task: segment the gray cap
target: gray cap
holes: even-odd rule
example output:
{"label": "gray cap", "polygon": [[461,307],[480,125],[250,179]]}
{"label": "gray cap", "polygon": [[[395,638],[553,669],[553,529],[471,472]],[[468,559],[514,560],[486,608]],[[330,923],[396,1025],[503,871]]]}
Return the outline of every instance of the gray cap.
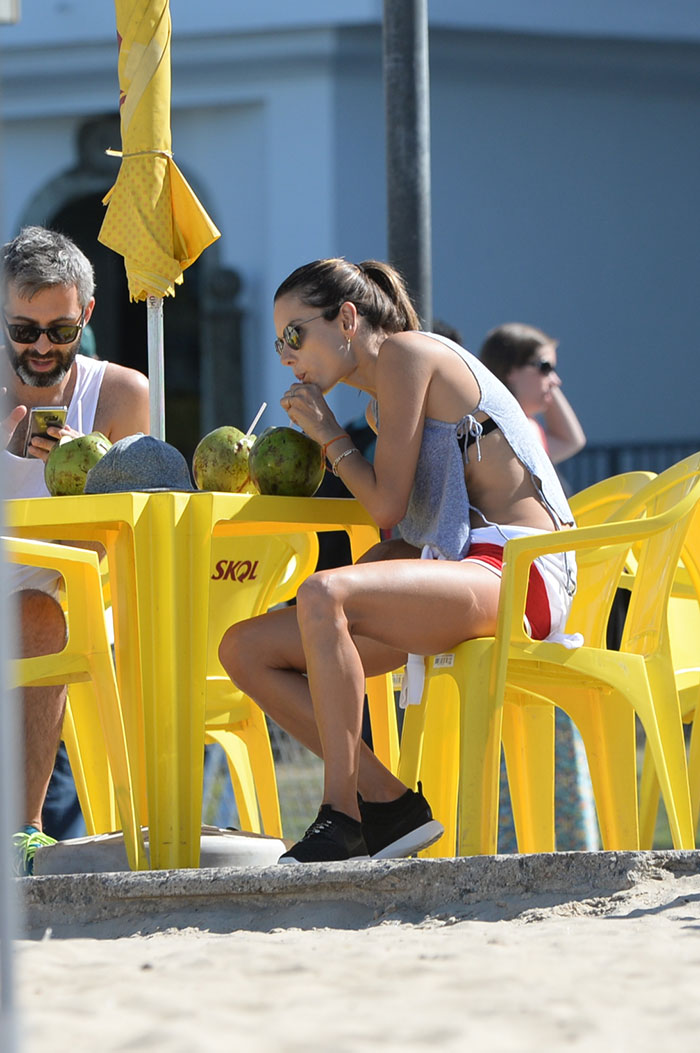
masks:
{"label": "gray cap", "polygon": [[175,447],[153,436],[138,433],[123,438],[114,443],[101,460],[87,472],[84,494],[92,494],[134,491],[193,491],[188,465],[184,457]]}

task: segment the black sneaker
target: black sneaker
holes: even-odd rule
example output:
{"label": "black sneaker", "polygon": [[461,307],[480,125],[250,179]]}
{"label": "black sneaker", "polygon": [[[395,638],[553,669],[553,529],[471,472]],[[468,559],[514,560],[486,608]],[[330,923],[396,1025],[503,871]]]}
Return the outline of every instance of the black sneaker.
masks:
{"label": "black sneaker", "polygon": [[402,858],[412,855],[434,843],[444,833],[444,826],[432,818],[432,811],[422,792],[422,787],[419,781],[417,793],[409,789],[397,800],[386,803],[359,801],[363,834],[371,858],[376,859]]}
{"label": "black sneaker", "polygon": [[302,839],[279,858],[279,863],[298,863],[369,859],[368,850],[364,840],[362,823],[326,804],[321,806],[316,820],[306,831]]}

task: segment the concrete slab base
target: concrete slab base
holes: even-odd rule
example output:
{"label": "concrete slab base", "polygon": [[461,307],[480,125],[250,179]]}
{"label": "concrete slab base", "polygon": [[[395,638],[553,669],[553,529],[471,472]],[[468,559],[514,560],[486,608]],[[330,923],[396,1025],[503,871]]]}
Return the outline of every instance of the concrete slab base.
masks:
{"label": "concrete slab base", "polygon": [[[84,874],[129,871],[122,833],[106,834],[62,841],[54,845],[38,849],[34,862],[34,875]],[[279,839],[246,832],[228,830],[210,826],[202,826],[199,868],[249,866],[263,866],[275,863],[285,850],[285,843]],[[145,846],[148,854],[147,828],[143,828]]]}
{"label": "concrete slab base", "polygon": [[417,922],[429,916],[460,920],[497,920],[521,916],[523,911],[580,901],[609,910],[611,901],[643,882],[675,880],[700,875],[700,851],[656,851],[648,852],[565,853],[445,859],[424,859],[124,873],[45,876],[21,879],[28,936],[39,939],[50,929],[52,937],[112,938],[177,929],[196,928],[217,933],[240,929],[267,931],[276,928],[359,928],[393,918]]}

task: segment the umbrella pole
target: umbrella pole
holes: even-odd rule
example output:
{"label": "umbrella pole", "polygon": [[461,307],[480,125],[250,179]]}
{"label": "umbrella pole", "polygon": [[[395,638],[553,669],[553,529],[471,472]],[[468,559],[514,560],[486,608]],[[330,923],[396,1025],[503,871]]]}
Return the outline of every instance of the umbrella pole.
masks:
{"label": "umbrella pole", "polygon": [[147,296],[147,324],[149,385],[150,433],[161,440],[165,440],[164,368],[163,309],[163,298],[151,295]]}
{"label": "umbrella pole", "polygon": [[429,71],[428,23],[428,0],[384,0],[383,31],[383,59],[385,94],[388,204],[388,249],[390,262],[399,269],[405,279],[423,328],[432,328],[432,294]]}

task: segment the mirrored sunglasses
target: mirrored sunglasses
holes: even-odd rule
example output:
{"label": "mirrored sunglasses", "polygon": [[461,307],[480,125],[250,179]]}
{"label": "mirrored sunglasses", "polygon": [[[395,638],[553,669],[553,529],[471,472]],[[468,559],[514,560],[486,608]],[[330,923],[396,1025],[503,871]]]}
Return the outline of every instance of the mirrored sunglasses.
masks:
{"label": "mirrored sunglasses", "polygon": [[283,334],[281,338],[276,338],[274,344],[277,354],[281,357],[284,349],[285,343],[293,350],[299,350],[302,343],[301,327],[319,318],[323,317],[325,312],[302,321],[294,325],[287,325],[283,330]]}
{"label": "mirrored sunglasses", "polygon": [[34,344],[44,332],[52,344],[68,344],[74,342],[83,328],[84,310],[78,324],[58,324],[43,328],[33,323],[10,324],[3,315],[6,329],[11,340],[16,343],[23,344]]}

